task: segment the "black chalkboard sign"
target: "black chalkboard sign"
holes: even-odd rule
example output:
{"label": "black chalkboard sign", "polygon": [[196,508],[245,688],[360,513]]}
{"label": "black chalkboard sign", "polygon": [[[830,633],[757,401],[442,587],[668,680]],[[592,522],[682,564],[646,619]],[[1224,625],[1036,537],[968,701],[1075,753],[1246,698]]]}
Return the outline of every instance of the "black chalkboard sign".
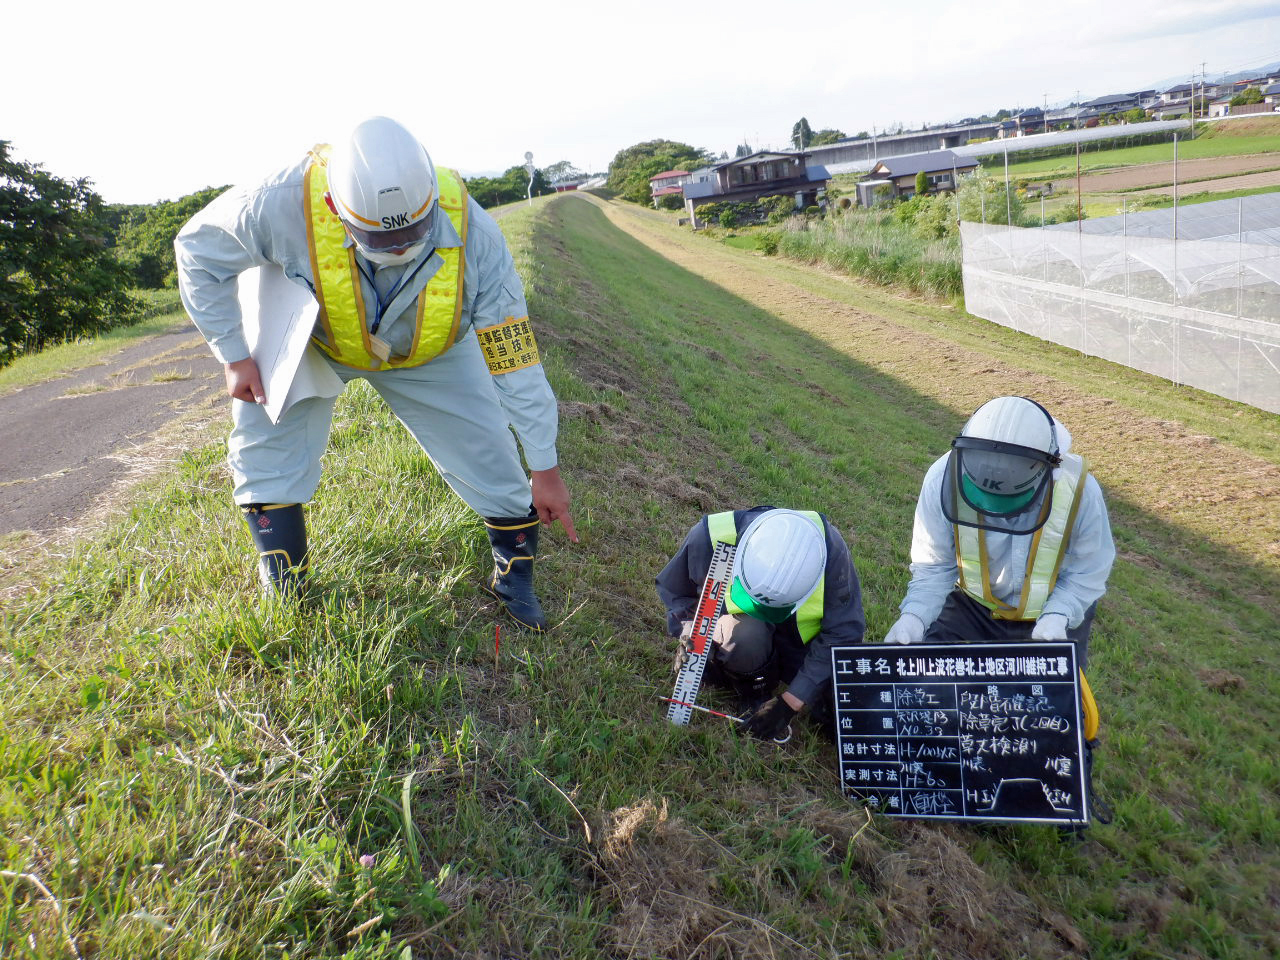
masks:
{"label": "black chalkboard sign", "polygon": [[1088,823],[1078,677],[1073,644],[1032,642],[1009,644],[901,645],[870,644],[832,649],[841,785],[848,796],[878,805],[885,814],[899,817],[1072,824]]}

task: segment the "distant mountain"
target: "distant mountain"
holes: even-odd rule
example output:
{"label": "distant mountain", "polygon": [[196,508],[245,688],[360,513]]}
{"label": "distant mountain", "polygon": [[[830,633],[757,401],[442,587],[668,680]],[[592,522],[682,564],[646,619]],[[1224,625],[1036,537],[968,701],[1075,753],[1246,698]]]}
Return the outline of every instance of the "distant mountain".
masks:
{"label": "distant mountain", "polygon": [[[1233,82],[1238,80],[1273,74],[1280,71],[1280,61],[1258,67],[1227,74],[1225,82]],[[1165,79],[1154,84],[1149,88],[1163,91],[1182,83],[1188,82],[1191,78],[1190,72],[1180,75]],[[1222,83],[1221,75],[1210,72],[1207,77],[1210,83]]]}

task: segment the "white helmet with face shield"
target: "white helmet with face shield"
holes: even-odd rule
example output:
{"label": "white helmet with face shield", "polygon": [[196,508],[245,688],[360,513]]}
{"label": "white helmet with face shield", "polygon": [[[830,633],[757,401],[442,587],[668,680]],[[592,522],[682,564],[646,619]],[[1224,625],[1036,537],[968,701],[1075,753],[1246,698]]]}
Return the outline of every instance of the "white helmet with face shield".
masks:
{"label": "white helmet with face shield", "polygon": [[[949,482],[943,485],[942,501],[944,514],[949,522],[1009,533],[1030,534],[1043,525],[1043,518],[1019,525],[1010,521],[1051,497],[1053,470],[1061,461],[1053,418],[1042,406],[1026,397],[1006,396],[988,401],[972,415],[953,444],[948,470]],[[977,523],[955,517],[951,508],[956,493],[980,516]],[[999,517],[1003,522],[990,526],[982,522],[982,517]]]}
{"label": "white helmet with face shield", "polygon": [[363,255],[373,262],[383,264],[405,263],[417,256],[424,247],[438,211],[438,187],[434,167],[425,148],[405,127],[386,117],[373,117],[358,125],[344,144],[335,145],[327,167],[331,205]]}

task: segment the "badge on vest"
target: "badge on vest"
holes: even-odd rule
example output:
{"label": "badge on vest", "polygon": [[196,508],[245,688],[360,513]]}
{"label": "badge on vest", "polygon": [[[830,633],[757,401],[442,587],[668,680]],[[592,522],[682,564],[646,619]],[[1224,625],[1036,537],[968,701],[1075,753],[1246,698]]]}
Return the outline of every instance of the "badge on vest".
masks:
{"label": "badge on vest", "polygon": [[503,323],[477,330],[477,338],[492,375],[508,373],[539,364],[540,358],[536,342],[528,317],[509,317]]}

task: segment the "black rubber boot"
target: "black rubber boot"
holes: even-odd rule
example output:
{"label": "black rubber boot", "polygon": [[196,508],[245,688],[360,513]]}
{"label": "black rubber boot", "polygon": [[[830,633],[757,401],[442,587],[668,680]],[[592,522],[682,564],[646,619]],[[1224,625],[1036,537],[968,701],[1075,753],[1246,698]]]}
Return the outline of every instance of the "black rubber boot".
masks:
{"label": "black rubber boot", "polygon": [[724,673],[746,712],[754,709],[771,698],[780,681],[780,673],[778,661],[774,657],[757,670],[747,674],[737,673],[724,667]]}
{"label": "black rubber boot", "polygon": [[302,504],[249,504],[241,507],[259,554],[259,576],[264,592],[284,597],[296,597],[300,592],[307,576],[308,554],[304,514]]}
{"label": "black rubber boot", "polygon": [[536,632],[544,632],[547,626],[537,597],[533,588],[533,570],[539,535],[539,520],[536,511],[532,510],[528,516],[521,518],[485,518],[486,529],[491,543],[495,567],[484,588],[501,602],[509,614],[521,625]]}

